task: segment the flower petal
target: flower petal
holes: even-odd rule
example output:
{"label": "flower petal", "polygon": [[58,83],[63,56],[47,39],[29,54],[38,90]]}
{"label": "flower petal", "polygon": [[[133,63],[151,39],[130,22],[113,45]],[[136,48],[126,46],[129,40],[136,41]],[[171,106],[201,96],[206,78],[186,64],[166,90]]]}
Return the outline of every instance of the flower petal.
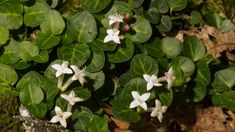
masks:
{"label": "flower petal", "polygon": [[145,80],[145,81],[149,82],[150,80],[150,76],[147,74],[143,74],[143,76]]}
{"label": "flower petal", "polygon": [[64,120],[60,120],[60,124],[65,128],[67,127],[67,123],[66,120],[62,119]]}
{"label": "flower petal", "polygon": [[69,100],[69,96],[64,94],[59,95],[66,100],[68,101]]}
{"label": "flower petal", "polygon": [[147,89],[148,91],[152,89],[154,85],[153,84],[152,82],[148,82],[147,85]]}
{"label": "flower petal", "polygon": [[143,103],[139,104],[146,112],[147,109],[147,104],[145,102],[141,102]]}
{"label": "flower petal", "polygon": [[159,100],[155,99],[155,106],[156,108],[160,108],[161,106],[161,102]]}
{"label": "flower petal", "polygon": [[140,97],[139,93],[136,91],[132,91],[131,93],[133,98],[136,99]]}
{"label": "flower petal", "polygon": [[158,113],[157,117],[160,123],[161,122],[162,122],[163,117],[162,113]]}
{"label": "flower petal", "polygon": [[57,113],[61,113],[62,111],[60,107],[56,106],[55,107],[55,112]]}
{"label": "flower petal", "polygon": [[146,93],[142,95],[141,94],[141,98],[145,101],[149,99],[147,98],[149,98],[151,94],[150,93]]}
{"label": "flower petal", "polygon": [[69,118],[72,114],[71,112],[63,112],[63,119],[65,119]]}
{"label": "flower petal", "polygon": [[133,100],[130,105],[129,108],[134,108],[140,105],[134,100]]}
{"label": "flower petal", "polygon": [[156,117],[158,113],[158,111],[154,109],[151,113],[150,116],[152,117]]}
{"label": "flower petal", "polygon": [[50,121],[50,122],[55,123],[60,121],[60,118],[58,116],[54,116]]}

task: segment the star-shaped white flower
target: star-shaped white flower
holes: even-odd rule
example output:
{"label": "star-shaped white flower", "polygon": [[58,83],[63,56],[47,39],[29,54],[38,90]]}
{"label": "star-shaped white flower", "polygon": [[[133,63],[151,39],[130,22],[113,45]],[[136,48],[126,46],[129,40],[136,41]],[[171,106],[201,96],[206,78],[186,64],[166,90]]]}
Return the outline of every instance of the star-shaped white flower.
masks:
{"label": "star-shaped white flower", "polygon": [[120,40],[119,36],[118,36],[120,32],[118,29],[108,29],[107,32],[108,35],[104,38],[104,43],[106,43],[110,41],[114,41],[116,43],[120,44],[121,43]]}
{"label": "star-shaped white flower", "polygon": [[76,66],[74,65],[69,66],[73,69],[74,73],[74,75],[73,75],[71,80],[74,80],[72,81],[77,80],[81,83],[82,87],[86,81],[85,78],[86,74],[85,73],[85,68],[81,69],[80,69]]}
{"label": "star-shaped white flower", "polygon": [[171,66],[168,72],[165,72],[165,75],[167,83],[168,83],[167,88],[170,89],[172,87],[173,83],[176,78],[174,75],[174,72],[172,67]]}
{"label": "star-shaped white flower", "polygon": [[66,119],[70,117],[72,114],[71,112],[62,112],[61,108],[57,106],[55,108],[56,115],[52,118],[50,122],[54,123],[59,122],[60,122],[61,125],[66,128],[67,126],[67,124]]}
{"label": "star-shaped white flower", "polygon": [[161,106],[161,102],[160,101],[156,99],[155,102],[155,107],[151,113],[151,117],[156,117],[157,115],[158,120],[161,122],[163,118],[163,113],[165,113],[167,109],[167,106]]}
{"label": "star-shaped white flower", "polygon": [[74,91],[71,91],[69,95],[61,94],[61,97],[68,101],[71,106],[72,104],[72,106],[77,102],[83,101],[84,100],[80,98],[75,96],[75,95]]}
{"label": "star-shaped white flower", "polygon": [[123,20],[124,16],[118,15],[112,15],[108,17],[109,21],[109,25],[113,25],[111,24],[118,22],[123,22]]}
{"label": "star-shaped white flower", "polygon": [[151,90],[153,87],[154,86],[162,86],[162,84],[158,82],[157,76],[153,75],[149,76],[151,75],[145,74],[143,76],[144,78],[147,82],[147,90]]}
{"label": "star-shaped white flower", "polygon": [[135,99],[131,102],[131,103],[129,107],[130,108],[134,108],[138,106],[142,107],[144,110],[147,110],[147,105],[145,101],[150,97],[150,93],[146,93],[140,96],[138,92],[136,91],[132,91],[131,93],[133,98]]}
{"label": "star-shaped white flower", "polygon": [[60,65],[61,64],[54,64],[53,63],[52,68],[56,70],[56,77],[59,77],[60,75],[67,74],[71,74],[74,72],[69,68],[68,67],[68,62],[66,61],[62,61],[64,62]]}

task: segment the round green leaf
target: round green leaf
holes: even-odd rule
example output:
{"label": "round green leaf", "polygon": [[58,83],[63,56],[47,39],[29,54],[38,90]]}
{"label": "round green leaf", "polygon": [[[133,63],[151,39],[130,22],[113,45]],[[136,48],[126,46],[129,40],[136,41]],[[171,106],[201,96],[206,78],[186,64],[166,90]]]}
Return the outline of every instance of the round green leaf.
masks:
{"label": "round green leaf", "polygon": [[54,10],[51,10],[46,14],[44,19],[40,25],[40,27],[43,33],[48,34],[58,35],[62,33],[65,27],[65,24],[63,19],[61,15],[58,11]]}
{"label": "round green leaf", "polygon": [[108,125],[108,124],[105,118],[103,116],[103,118],[99,116],[95,115],[93,116],[92,116],[89,122],[88,132],[99,132],[97,131],[104,132],[109,132]]}
{"label": "round green leaf", "polygon": [[142,74],[153,74],[157,75],[158,73],[158,65],[154,59],[149,56],[141,54],[137,54],[139,55],[135,55],[131,61],[130,67],[130,71],[133,75],[141,77],[144,75]]}
{"label": "round green leaf", "polygon": [[73,16],[72,17],[68,22],[67,26],[68,30],[68,35],[74,36],[73,37],[73,39],[78,41],[79,42],[84,43],[88,43],[92,42],[95,38],[97,34],[97,29],[96,22],[93,16],[93,15],[86,11],[82,11],[80,12],[79,12]]}
{"label": "round green leaf", "polygon": [[199,24],[203,21],[202,17],[200,13],[201,12],[199,12],[195,10],[191,12],[190,17],[190,22],[192,25]]}
{"label": "round green leaf", "polygon": [[196,64],[197,66],[197,72],[196,79],[201,81],[201,83],[203,83],[206,87],[210,82],[211,75],[210,70],[208,64],[207,65],[206,61],[200,61]]}
{"label": "round green leaf", "polygon": [[88,45],[86,44],[72,44],[68,45],[65,45],[58,49],[58,52],[57,52],[59,59],[64,60],[66,60],[70,62],[70,64],[75,65],[79,67],[80,67],[87,61],[90,56],[90,49]]}
{"label": "round green leaf", "polygon": [[24,60],[20,60],[15,63],[10,65],[15,69],[20,70],[21,70],[25,69],[31,66],[32,64],[33,63],[22,61]]}
{"label": "round green leaf", "polygon": [[185,56],[193,60],[193,61],[197,61],[203,58],[204,57],[206,52],[205,49],[204,45],[201,40],[196,37],[190,36],[188,36],[184,38],[183,48]]}
{"label": "round green leaf", "polygon": [[5,27],[0,25],[0,37],[1,35],[0,40],[0,48],[1,46],[1,45],[5,44],[8,39],[9,35],[9,30]]}
{"label": "round green leaf", "polygon": [[108,60],[112,63],[119,63],[127,61],[133,56],[134,50],[134,46],[131,40],[130,39],[126,39],[125,42],[125,44],[123,46],[121,45],[118,46],[115,51],[108,54],[107,57],[108,55]]}
{"label": "round green leaf", "polygon": [[24,7],[24,24],[27,26],[31,27],[35,27],[39,25],[40,25],[40,24],[44,19],[45,15],[47,14],[50,9],[49,5],[44,1],[42,0],[36,0],[34,5],[29,7],[27,6]]}
{"label": "round green leaf", "polygon": [[207,88],[204,84],[204,83],[199,80],[195,79],[194,82],[195,84],[192,89],[193,93],[193,100],[194,102],[198,102],[204,99],[206,95],[207,91]]}
{"label": "round green leaf", "polygon": [[44,96],[44,94],[41,88],[37,85],[33,83],[25,83],[27,84],[22,87],[19,95],[21,103],[25,105],[30,105],[42,103],[40,102],[43,100]]}
{"label": "round green leaf", "polygon": [[35,43],[39,48],[40,49],[44,50],[49,49],[59,44],[60,40],[61,39],[57,36],[51,35],[52,34],[46,35],[48,34],[39,33],[35,42]]}
{"label": "round green leaf", "polygon": [[160,13],[167,13],[169,11],[169,7],[167,1],[165,0],[151,0],[151,2],[150,7],[155,8],[157,8],[158,9]]}
{"label": "round green leaf", "polygon": [[49,55],[48,51],[42,51],[39,53],[40,54],[36,56],[32,59],[36,62],[41,63],[46,63],[49,59]]}
{"label": "round green leaf", "polygon": [[21,49],[20,56],[23,61],[29,61],[33,59],[33,57],[37,56],[38,54],[39,56],[39,48],[34,44],[29,41],[22,41],[19,45],[20,51]]}
{"label": "round green leaf", "polygon": [[83,99],[83,101],[84,101],[88,100],[91,96],[91,92],[86,88],[80,87],[76,88],[73,89],[73,90],[77,97],[79,97]]}
{"label": "round green leaf", "polygon": [[154,90],[158,98],[161,100],[162,104],[162,105],[166,106],[170,106],[173,100],[173,92],[170,88],[170,90],[157,88]]}
{"label": "round green leaf", "polygon": [[172,62],[172,66],[175,67],[180,68],[182,70],[183,74],[184,77],[188,77],[191,76],[195,69],[195,65],[192,60],[186,57],[180,56],[173,58]]}
{"label": "round green leaf", "polygon": [[226,108],[232,111],[235,111],[235,91],[227,91],[223,92],[221,96],[222,96],[221,100],[224,108]]}
{"label": "round green leaf", "polygon": [[108,16],[117,14],[120,15],[128,14],[132,15],[132,13],[131,6],[128,4],[122,1],[114,1],[114,3],[112,7],[109,11],[105,16],[108,17]]}
{"label": "round green leaf", "polygon": [[30,114],[32,114],[34,116],[38,118],[42,118],[45,117],[45,116],[47,112],[47,105],[43,103],[38,104],[30,105],[26,106],[27,110],[29,110]]}
{"label": "round green leaf", "polygon": [[152,29],[150,24],[149,23],[144,17],[138,16],[134,16],[134,17],[136,20],[137,21],[133,24],[131,24],[132,29],[135,31],[135,34],[130,36],[130,39],[134,42],[138,42],[142,43],[148,41],[152,34]]}
{"label": "round green leaf", "polygon": [[91,72],[96,72],[100,71],[103,67],[105,62],[105,56],[103,50],[94,42],[90,44],[89,45],[91,51],[91,55],[92,54],[88,64],[86,67],[86,71]]}
{"label": "round green leaf", "polygon": [[168,4],[170,8],[170,12],[175,11],[180,11],[184,9],[187,5],[187,0],[167,0]]}
{"label": "round green leaf", "polygon": [[134,8],[138,8],[143,4],[144,0],[128,0],[128,3]]}
{"label": "round green leaf", "polygon": [[18,29],[23,23],[23,6],[19,1],[5,0],[0,3],[0,25],[4,26],[9,29]]}
{"label": "round green leaf", "polygon": [[8,45],[4,46],[4,49],[0,56],[0,63],[8,64],[10,65],[15,63],[20,60],[20,56],[19,53],[20,55],[19,43],[15,41],[12,39]]}
{"label": "round green leaf", "polygon": [[153,8],[149,8],[149,9],[146,13],[146,17],[149,22],[153,24],[158,24],[160,20],[160,14],[158,10],[156,9],[158,8],[151,7]]}
{"label": "round green leaf", "polygon": [[235,27],[234,23],[231,23],[233,22],[229,19],[226,19],[221,21],[219,30],[224,33],[224,32],[235,31]]}
{"label": "round green leaf", "polygon": [[182,45],[181,41],[180,41],[177,39],[173,37],[166,37],[162,39],[162,42],[161,47],[162,51],[166,54],[167,58],[173,58],[177,56],[181,53],[182,49]]}
{"label": "round green leaf", "polygon": [[108,6],[111,1],[109,0],[101,0],[103,1],[97,0],[83,0],[82,2],[82,6],[87,10],[92,13],[96,13],[101,11]]}
{"label": "round green leaf", "polygon": [[18,79],[18,75],[15,70],[11,67],[7,65],[3,64],[0,63],[0,70],[1,68],[0,73],[0,82],[4,82],[10,85],[14,85],[17,81]]}
{"label": "round green leaf", "polygon": [[234,80],[235,72],[235,68],[233,67],[229,67],[231,68],[227,68],[223,70],[217,71],[214,76],[215,79],[214,80],[212,83],[212,86],[216,92],[221,92],[229,90],[231,90],[231,89],[235,84],[235,78]]}
{"label": "round green leaf", "polygon": [[172,21],[170,17],[165,15],[163,15],[160,21],[160,23],[161,24],[157,25],[156,26],[160,32],[169,32],[171,30],[172,26]]}
{"label": "round green leaf", "polygon": [[94,73],[86,72],[86,75],[88,83],[85,83],[85,87],[86,86],[90,87],[96,91],[97,90],[103,86],[105,81],[105,73],[104,75],[103,71],[98,72]]}
{"label": "round green leaf", "polygon": [[154,37],[154,40],[143,45],[146,47],[148,54],[149,55],[153,57],[163,57],[164,55],[163,51],[161,49],[161,45],[162,43],[160,38],[156,37],[155,39]]}

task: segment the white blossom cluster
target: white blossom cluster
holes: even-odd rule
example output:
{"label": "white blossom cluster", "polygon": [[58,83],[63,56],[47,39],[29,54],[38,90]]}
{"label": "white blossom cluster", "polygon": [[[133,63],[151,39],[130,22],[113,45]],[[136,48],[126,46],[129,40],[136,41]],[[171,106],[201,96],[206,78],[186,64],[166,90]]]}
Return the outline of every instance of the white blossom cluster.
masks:
{"label": "white blossom cluster", "polygon": [[[129,108],[141,107],[142,108],[146,111],[151,111],[150,117],[156,117],[157,115],[158,120],[161,122],[163,118],[163,113],[165,113],[167,109],[167,106],[162,106],[161,103],[158,99],[155,99],[155,107],[150,107],[149,109],[146,103],[151,94],[149,93],[145,93],[141,95],[136,91],[132,91],[131,94],[134,99],[130,104]],[[144,74],[143,77],[147,83],[147,91],[150,91],[154,86],[159,87],[163,85],[159,82],[163,82],[166,81],[167,83],[167,88],[169,89],[172,87],[173,83],[176,78],[175,79],[173,68],[171,67],[168,72],[165,72],[165,76],[163,76],[159,78],[158,79],[156,75],[152,75]]]}

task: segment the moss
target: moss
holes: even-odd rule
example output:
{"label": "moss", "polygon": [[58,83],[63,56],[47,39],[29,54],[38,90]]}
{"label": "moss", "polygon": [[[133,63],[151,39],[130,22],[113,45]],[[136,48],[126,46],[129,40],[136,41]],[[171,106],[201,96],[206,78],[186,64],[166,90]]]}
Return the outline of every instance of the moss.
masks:
{"label": "moss", "polygon": [[24,130],[22,125],[21,125],[20,121],[14,118],[13,117],[13,116],[18,114],[19,105],[18,102],[17,97],[17,93],[14,91],[8,88],[0,87],[0,121],[0,130],[3,131],[22,131]]}

